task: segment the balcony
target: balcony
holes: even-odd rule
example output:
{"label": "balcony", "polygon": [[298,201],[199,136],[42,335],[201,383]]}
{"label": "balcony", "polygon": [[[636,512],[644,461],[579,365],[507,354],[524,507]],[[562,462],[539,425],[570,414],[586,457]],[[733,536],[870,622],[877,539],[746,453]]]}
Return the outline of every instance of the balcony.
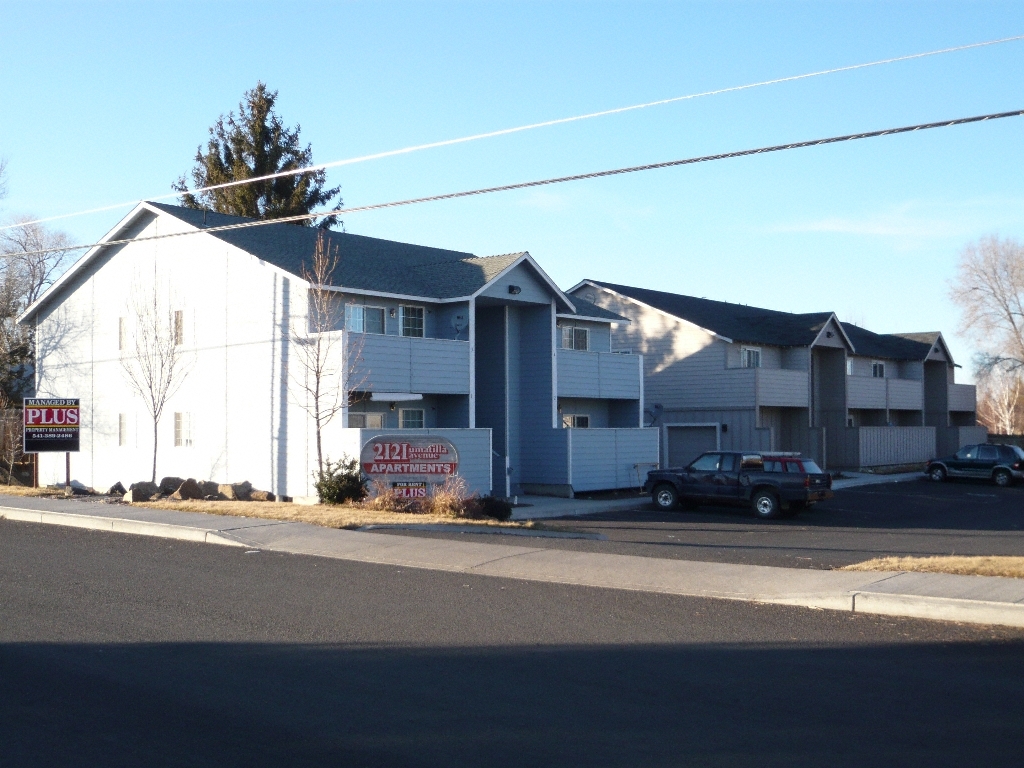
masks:
{"label": "balcony", "polygon": [[355,389],[373,392],[404,392],[426,394],[468,394],[470,386],[470,344],[466,341],[367,334],[350,334],[350,354],[355,355],[352,377]]}
{"label": "balcony", "polygon": [[751,370],[756,371],[756,381],[757,403],[762,406],[807,408],[809,404],[808,385],[808,375],[806,371],[799,370],[759,368]]}
{"label": "balcony", "polygon": [[974,385],[960,384],[950,384],[948,387],[948,410],[953,411],[972,412],[976,411],[976,389]]}
{"label": "balcony", "polygon": [[918,380],[902,379],[886,379],[888,390],[888,408],[896,410],[910,410],[919,411],[923,409],[923,382]]}
{"label": "balcony", "polygon": [[640,400],[642,356],[602,352],[595,352],[558,349],[557,353],[558,397]]}
{"label": "balcony", "polygon": [[876,378],[865,376],[847,376],[847,406],[852,409],[870,409],[883,410],[887,408],[887,380],[883,378]]}

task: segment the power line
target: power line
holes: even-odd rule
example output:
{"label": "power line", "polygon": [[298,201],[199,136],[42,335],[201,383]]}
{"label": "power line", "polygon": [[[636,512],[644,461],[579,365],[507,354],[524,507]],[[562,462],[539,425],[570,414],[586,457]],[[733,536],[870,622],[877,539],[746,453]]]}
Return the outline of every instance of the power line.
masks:
{"label": "power line", "polygon": [[348,208],[340,208],[272,219],[217,226],[190,231],[102,242],[85,245],[20,252],[19,255],[34,255],[55,252],[144,242],[204,233],[216,233],[276,224],[298,222],[322,217],[362,212],[487,194],[632,173],[823,145],[1015,117],[1024,115],[1024,110],[1011,111],[831,137],[661,162],[490,187]]}
{"label": "power line", "polygon": [[[186,193],[176,192],[145,198],[151,202],[179,197],[185,194],[195,194],[289,176],[312,173],[327,169],[464,143],[547,127],[622,113],[694,99],[845,72],[1022,40],[1024,34],[988,41],[969,44],[785,77],[675,97],[634,105],[556,119],[462,137],[423,144],[346,159],[193,189]],[[142,200],[133,200],[67,214],[63,214],[0,227],[0,231],[118,209],[138,204]]]}

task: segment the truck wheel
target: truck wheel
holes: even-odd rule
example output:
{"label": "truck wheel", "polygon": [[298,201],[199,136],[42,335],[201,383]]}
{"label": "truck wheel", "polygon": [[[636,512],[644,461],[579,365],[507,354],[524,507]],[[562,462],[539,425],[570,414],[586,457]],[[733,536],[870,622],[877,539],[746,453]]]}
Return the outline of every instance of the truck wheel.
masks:
{"label": "truck wheel", "polygon": [[676,507],[678,500],[678,494],[676,490],[672,485],[667,484],[663,484],[656,487],[652,493],[652,499],[656,507],[663,510],[670,510]]}
{"label": "truck wheel", "polygon": [[764,490],[756,492],[752,499],[752,507],[755,515],[760,518],[765,519],[774,519],[779,517],[781,513],[781,506],[775,494],[767,490]]}
{"label": "truck wheel", "polygon": [[994,472],[993,476],[993,480],[996,485],[1002,487],[1008,487],[1012,481],[1012,476],[1007,470],[999,469]]}

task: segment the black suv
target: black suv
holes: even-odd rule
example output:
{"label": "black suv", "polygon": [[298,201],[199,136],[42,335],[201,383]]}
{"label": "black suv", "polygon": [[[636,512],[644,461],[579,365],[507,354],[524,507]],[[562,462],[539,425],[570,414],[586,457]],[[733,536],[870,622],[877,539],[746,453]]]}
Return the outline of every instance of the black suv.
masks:
{"label": "black suv", "polygon": [[702,504],[750,505],[756,516],[768,519],[780,517],[785,513],[794,514],[818,501],[832,497],[831,477],[822,471],[812,460],[797,453],[753,452],[728,452],[716,451],[703,454],[685,468],[651,470],[648,475],[643,491],[651,493],[654,504],[661,509],[672,509],[680,502],[692,507]]}
{"label": "black suv", "polygon": [[941,482],[948,478],[960,477],[982,479],[991,479],[996,485],[1004,487],[1010,485],[1015,481],[1024,481],[1024,450],[1017,445],[997,444],[966,445],[953,455],[930,460],[925,471],[926,475],[934,481]]}

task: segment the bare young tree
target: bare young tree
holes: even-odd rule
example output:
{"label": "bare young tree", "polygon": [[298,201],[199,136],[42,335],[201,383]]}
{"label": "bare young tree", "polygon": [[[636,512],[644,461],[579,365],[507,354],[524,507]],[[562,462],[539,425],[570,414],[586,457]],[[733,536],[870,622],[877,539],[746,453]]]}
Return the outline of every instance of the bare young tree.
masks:
{"label": "bare young tree", "polygon": [[125,378],[131,388],[143,401],[152,420],[153,436],[152,483],[156,480],[159,424],[167,403],[181,387],[191,370],[190,360],[186,359],[180,321],[176,323],[176,315],[170,301],[162,301],[161,296],[170,294],[158,284],[148,290],[137,280],[131,291],[132,298],[126,303],[125,331],[122,337],[121,364]]}
{"label": "bare young tree", "polygon": [[973,340],[981,351],[978,358],[979,370],[982,374],[998,367],[1010,372],[1024,369],[1024,245],[1012,239],[1001,240],[996,237],[987,237],[964,248],[960,255],[955,276],[950,285],[950,297],[962,311],[961,334]]}
{"label": "bare young tree", "polygon": [[13,221],[20,226],[0,231],[0,388],[13,400],[21,396],[31,369],[33,346],[32,328],[17,324],[17,318],[48,289],[65,269],[73,252],[68,236],[62,232],[51,230],[40,224],[26,224],[32,217],[22,217]]}
{"label": "bare young tree", "polygon": [[978,420],[993,433],[1003,435],[1021,434],[1024,430],[1024,376],[1019,372],[997,367],[987,372],[978,379]]}
{"label": "bare young tree", "polygon": [[293,323],[292,334],[298,365],[294,377],[301,397],[297,404],[312,418],[315,429],[318,476],[324,472],[323,430],[347,405],[349,396],[360,384],[361,341],[342,329],[344,315],[343,304],[337,292],[328,289],[340,264],[339,248],[332,245],[329,235],[319,232],[311,262],[303,268],[301,276],[309,285],[306,315],[297,317]]}
{"label": "bare young tree", "polygon": [[8,195],[8,179],[7,172],[8,158],[0,156],[0,200],[3,200]]}

